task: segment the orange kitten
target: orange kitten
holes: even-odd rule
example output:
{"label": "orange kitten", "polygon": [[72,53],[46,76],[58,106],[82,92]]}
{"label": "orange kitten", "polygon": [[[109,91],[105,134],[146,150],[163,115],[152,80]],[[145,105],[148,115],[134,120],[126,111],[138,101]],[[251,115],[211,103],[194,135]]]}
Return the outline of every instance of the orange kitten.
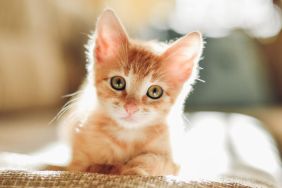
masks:
{"label": "orange kitten", "polygon": [[72,159],[67,169],[73,171],[87,171],[110,174],[166,175],[174,175],[178,173],[179,167],[174,158],[174,149],[171,141],[177,138],[171,137],[171,130],[183,128],[181,116],[183,104],[198,74],[198,62],[202,52],[203,45],[201,34],[196,32],[190,33],[169,45],[157,43],[140,43],[129,38],[119,20],[111,10],[105,10],[97,22],[96,29],[93,39],[88,46],[88,77],[81,91],[73,104],[69,116],[63,120],[71,136],[72,148]]}

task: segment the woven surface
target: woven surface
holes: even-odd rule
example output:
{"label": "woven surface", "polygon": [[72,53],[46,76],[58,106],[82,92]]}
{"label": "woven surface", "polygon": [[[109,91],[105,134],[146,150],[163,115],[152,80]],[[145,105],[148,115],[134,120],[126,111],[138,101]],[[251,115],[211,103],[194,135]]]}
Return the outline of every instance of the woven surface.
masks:
{"label": "woven surface", "polygon": [[245,188],[248,186],[244,186],[237,183],[230,183],[208,182],[187,182],[179,180],[174,177],[158,177],[124,176],[113,176],[97,174],[85,173],[79,173],[48,171],[36,171],[32,172],[22,171],[0,171],[0,187],[6,188],[13,187],[69,187],[67,188],[76,187],[85,187],[108,188],[118,187],[133,188],[137,187],[148,188],[156,188],[160,187],[169,188],[179,187],[188,188]]}

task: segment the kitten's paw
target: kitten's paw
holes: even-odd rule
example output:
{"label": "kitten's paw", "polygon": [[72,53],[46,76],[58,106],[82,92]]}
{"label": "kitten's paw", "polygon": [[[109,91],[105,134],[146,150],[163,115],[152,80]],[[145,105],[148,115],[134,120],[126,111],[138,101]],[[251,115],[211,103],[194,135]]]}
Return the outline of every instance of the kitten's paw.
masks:
{"label": "kitten's paw", "polygon": [[116,175],[120,175],[122,170],[123,165],[121,164],[116,164],[114,165],[113,165],[109,173],[109,174]]}
{"label": "kitten's paw", "polygon": [[114,165],[104,164],[94,164],[90,166],[89,166],[87,170],[87,172],[96,173],[106,174],[110,174],[111,170],[112,172],[113,166]]}
{"label": "kitten's paw", "polygon": [[123,175],[138,175],[145,176],[150,175],[146,170],[138,167],[135,167],[131,168],[126,168],[122,169],[120,174]]}
{"label": "kitten's paw", "polygon": [[81,163],[77,162],[73,162],[69,164],[66,168],[67,171],[76,171],[83,172],[87,171],[88,165]]}

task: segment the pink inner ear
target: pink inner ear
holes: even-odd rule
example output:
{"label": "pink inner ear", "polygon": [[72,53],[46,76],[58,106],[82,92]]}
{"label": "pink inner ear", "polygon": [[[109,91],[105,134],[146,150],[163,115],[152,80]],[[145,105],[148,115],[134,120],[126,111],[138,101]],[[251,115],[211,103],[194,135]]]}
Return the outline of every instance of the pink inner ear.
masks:
{"label": "pink inner ear", "polygon": [[172,49],[165,54],[164,53],[165,57],[163,64],[164,64],[166,74],[168,75],[170,80],[175,83],[180,84],[184,83],[191,75],[195,62],[196,57],[197,53],[192,54],[188,54],[187,51],[185,54],[181,53],[184,50],[188,51],[190,49],[178,49],[181,47],[176,47]]}
{"label": "pink inner ear", "polygon": [[121,48],[121,45],[113,39],[111,40],[109,45],[109,42],[101,37],[102,38],[97,38],[96,40],[95,53],[97,62],[100,63],[107,60],[117,56],[118,53],[120,48]]}
{"label": "pink inner ear", "polygon": [[187,61],[187,59],[183,58],[178,58],[180,59],[174,58],[176,59],[171,59],[171,61],[178,61],[178,63],[173,63],[167,62],[167,65],[166,70],[167,74],[174,83],[178,83],[181,84],[183,83],[190,77],[193,70],[195,56],[191,58],[191,59]]}
{"label": "pink inner ear", "polygon": [[104,11],[100,18],[98,19],[96,29],[96,42],[95,51],[96,59],[98,63],[104,62],[108,60],[117,56],[127,42],[127,35],[118,19],[115,15],[113,11],[109,10],[105,10],[107,11]]}
{"label": "pink inner ear", "polygon": [[193,69],[193,68],[197,62],[199,57],[200,57],[202,50],[202,39],[200,34],[198,33],[192,33],[183,37],[178,40],[169,48],[165,51],[161,57],[162,61],[165,71],[169,78],[172,82],[181,84],[187,80],[191,76]]}
{"label": "pink inner ear", "polygon": [[108,47],[107,43],[103,42],[104,41],[100,39],[96,39],[95,53],[96,57],[96,61],[99,63],[103,61],[103,57],[106,57],[107,55]]}

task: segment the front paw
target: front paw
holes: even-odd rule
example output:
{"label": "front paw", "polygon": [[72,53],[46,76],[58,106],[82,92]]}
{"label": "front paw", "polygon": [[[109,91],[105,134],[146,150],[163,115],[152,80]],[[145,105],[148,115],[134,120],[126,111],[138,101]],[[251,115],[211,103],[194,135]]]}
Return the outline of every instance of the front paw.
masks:
{"label": "front paw", "polygon": [[112,172],[113,166],[114,165],[104,164],[92,164],[92,165],[88,167],[87,172],[95,173],[106,174],[110,174],[111,170]]}

